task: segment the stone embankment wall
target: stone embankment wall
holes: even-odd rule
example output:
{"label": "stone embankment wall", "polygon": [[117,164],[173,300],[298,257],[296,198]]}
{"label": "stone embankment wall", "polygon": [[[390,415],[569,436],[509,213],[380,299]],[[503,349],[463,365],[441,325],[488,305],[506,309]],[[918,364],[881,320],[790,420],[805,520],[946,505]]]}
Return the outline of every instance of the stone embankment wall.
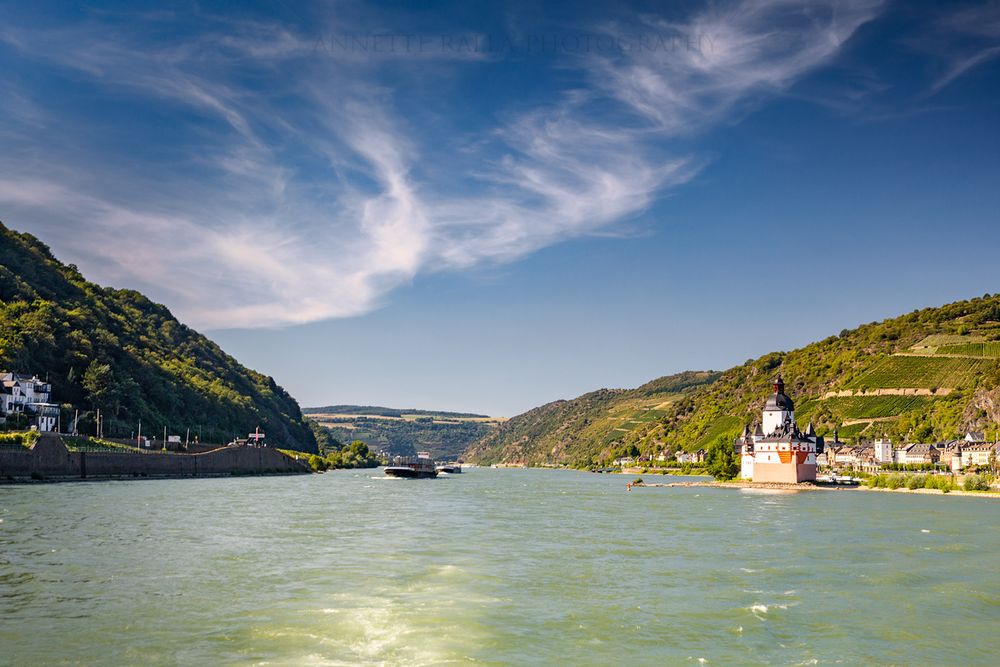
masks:
{"label": "stone embankment wall", "polygon": [[0,450],[0,481],[32,479],[46,479],[61,480],[99,478],[162,477],[189,477],[256,474],[306,473],[311,471],[306,465],[283,454],[276,449],[264,447],[226,447],[203,453],[193,454],[88,452],[73,452],[68,450],[60,437],[54,434],[42,434],[38,441],[29,449],[22,451]]}

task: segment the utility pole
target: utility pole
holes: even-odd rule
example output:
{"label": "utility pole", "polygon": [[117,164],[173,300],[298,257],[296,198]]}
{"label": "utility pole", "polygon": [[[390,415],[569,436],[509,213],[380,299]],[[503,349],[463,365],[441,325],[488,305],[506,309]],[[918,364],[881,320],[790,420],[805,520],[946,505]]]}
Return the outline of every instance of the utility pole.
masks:
{"label": "utility pole", "polygon": [[74,417],[72,433],[74,435],[78,435],[78,429],[79,409],[76,409]]}
{"label": "utility pole", "polygon": [[163,435],[163,446],[164,452],[167,448],[167,426],[164,426]]}
{"label": "utility pole", "polygon": [[100,409],[97,409],[95,420],[95,437],[100,438]]}
{"label": "utility pole", "polygon": [[141,418],[138,422],[137,447],[141,448],[141,439],[142,435],[141,426]]}
{"label": "utility pole", "polygon": [[190,438],[190,428],[188,427],[186,431],[185,442],[185,448],[187,448],[189,444]]}

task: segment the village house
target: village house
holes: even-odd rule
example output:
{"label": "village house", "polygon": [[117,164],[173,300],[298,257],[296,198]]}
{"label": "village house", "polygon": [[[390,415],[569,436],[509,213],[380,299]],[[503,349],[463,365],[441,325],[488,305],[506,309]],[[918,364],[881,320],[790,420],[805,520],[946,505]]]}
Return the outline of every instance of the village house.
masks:
{"label": "village house", "polygon": [[824,454],[830,467],[854,467],[857,461],[853,448],[842,443],[838,446],[832,447],[825,449]]}
{"label": "village house", "polygon": [[841,448],[846,446],[846,443],[839,441],[839,431],[834,430],[832,442],[827,442],[822,452],[818,452],[816,458],[818,467],[830,467],[834,464],[832,462],[835,456],[835,452]]}
{"label": "village house", "polygon": [[962,443],[958,441],[952,441],[945,443],[937,443],[934,447],[938,450],[939,458],[938,463],[949,468],[953,471],[958,471],[962,469]]}
{"label": "village house", "polygon": [[995,460],[997,457],[997,445],[993,443],[977,442],[961,445],[962,453],[962,468],[973,466],[986,466],[991,464],[991,455]]}
{"label": "village house", "polygon": [[863,445],[849,446],[837,441],[837,446],[826,446],[822,455],[817,456],[818,461],[822,459],[824,465],[835,468],[858,470],[872,472],[879,470],[880,466],[876,457],[876,447],[872,445]]}
{"label": "village house", "polygon": [[936,464],[940,460],[940,456],[939,452],[935,446],[931,444],[919,443],[914,443],[895,450],[894,462],[900,464],[912,465],[917,464]]}
{"label": "village house", "polygon": [[25,415],[28,425],[40,431],[55,431],[57,426],[60,406],[49,402],[51,395],[51,385],[35,376],[29,376],[11,372],[2,372],[0,376],[0,419],[6,422],[8,418],[18,415]]}
{"label": "village house", "polygon": [[704,463],[707,453],[705,449],[700,449],[695,452],[686,452],[680,451],[676,452],[676,459],[679,464],[688,464],[686,463],[695,464]]}
{"label": "village house", "polygon": [[856,461],[855,468],[865,472],[876,472],[881,468],[881,464],[877,461],[875,445],[861,445],[855,448],[854,456]]}

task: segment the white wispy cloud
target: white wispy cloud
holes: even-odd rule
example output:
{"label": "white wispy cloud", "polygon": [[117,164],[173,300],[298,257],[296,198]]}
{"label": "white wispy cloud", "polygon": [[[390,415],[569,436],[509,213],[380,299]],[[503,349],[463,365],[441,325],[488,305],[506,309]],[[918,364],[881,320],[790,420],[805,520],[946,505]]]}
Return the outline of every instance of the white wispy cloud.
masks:
{"label": "white wispy cloud", "polygon": [[[681,23],[648,16],[634,25],[601,26],[600,33],[619,40],[625,32],[675,35],[683,49],[634,48],[566,55],[564,63],[584,81],[529,109],[513,107],[496,115],[503,120],[469,138],[441,131],[454,119],[442,114],[410,114],[385,74],[447,78],[456,67],[477,66],[496,54],[448,50],[383,52],[378,58],[317,48],[316,40],[284,26],[213,18],[198,36],[174,42],[140,43],[132,32],[104,30],[92,23],[54,30],[5,28],[0,40],[20,57],[44,63],[108,96],[109,104],[141,102],[147,113],[166,116],[164,146],[106,153],[103,145],[68,145],[75,122],[63,133],[1,134],[8,155],[48,156],[26,163],[1,157],[0,204],[7,223],[37,230],[60,252],[99,280],[142,289],[171,306],[190,324],[207,328],[286,325],[360,314],[378,306],[389,292],[423,272],[460,270],[487,263],[508,262],[565,239],[612,229],[646,210],[660,196],[694,177],[704,158],[674,144],[737,117],[762,98],[782,91],[809,70],[827,62],[858,27],[878,13],[878,2],[750,0],[711,8]],[[25,119],[58,112],[19,92],[15,111]],[[452,161],[427,160],[440,152],[443,141]],[[173,17],[157,15],[145,21],[171,21]]]}
{"label": "white wispy cloud", "polygon": [[939,54],[945,62],[944,70],[930,86],[928,94],[932,95],[942,90],[957,79],[981,65],[1000,56],[1000,2],[988,2],[983,4],[963,8],[948,14],[936,25],[933,39],[920,46]]}

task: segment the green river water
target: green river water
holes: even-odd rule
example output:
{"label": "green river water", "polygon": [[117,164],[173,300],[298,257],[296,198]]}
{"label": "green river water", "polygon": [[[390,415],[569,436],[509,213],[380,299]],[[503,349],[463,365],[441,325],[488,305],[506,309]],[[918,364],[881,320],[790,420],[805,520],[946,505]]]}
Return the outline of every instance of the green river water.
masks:
{"label": "green river water", "polygon": [[341,471],[311,476],[83,483],[0,486],[0,664],[218,665],[223,664],[312,665],[507,665],[1000,664],[1000,502],[988,499],[840,491],[775,493],[692,487],[625,490],[630,477],[561,471],[475,469],[438,480],[385,480],[378,471]]}

